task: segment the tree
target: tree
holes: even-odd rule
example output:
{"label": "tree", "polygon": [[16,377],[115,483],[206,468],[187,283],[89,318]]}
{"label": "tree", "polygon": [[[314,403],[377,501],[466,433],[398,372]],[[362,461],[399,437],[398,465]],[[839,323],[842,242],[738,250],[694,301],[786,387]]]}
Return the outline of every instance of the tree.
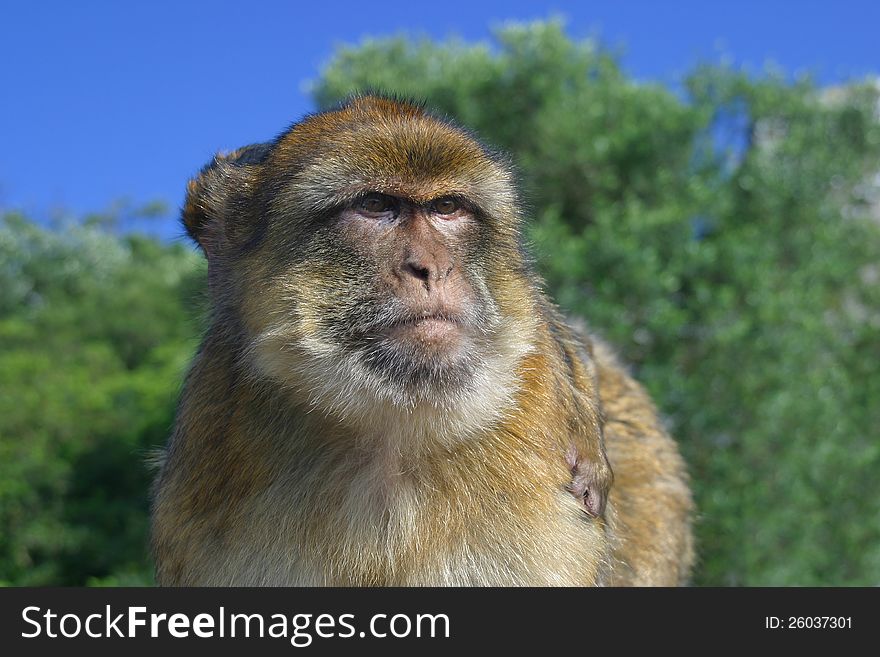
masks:
{"label": "tree", "polygon": [[150,475],[147,466],[148,451],[164,443],[171,425],[179,382],[196,342],[198,292],[204,272],[199,256],[181,245],[167,246],[145,237],[111,235],[99,223],[44,229],[17,214],[7,214],[0,219],[0,502],[0,582],[35,585],[113,582],[136,583],[152,581],[147,558],[147,499]]}

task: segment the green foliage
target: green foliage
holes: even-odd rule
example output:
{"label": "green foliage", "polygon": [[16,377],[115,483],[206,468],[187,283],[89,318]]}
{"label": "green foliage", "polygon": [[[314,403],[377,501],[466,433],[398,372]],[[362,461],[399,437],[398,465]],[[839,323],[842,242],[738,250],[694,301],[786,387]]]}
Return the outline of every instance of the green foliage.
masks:
{"label": "green foliage", "polygon": [[314,88],[322,108],[360,90],[379,89],[423,99],[514,155],[522,171],[533,216],[530,236],[551,293],[566,310],[583,316],[618,347],[659,404],[690,463],[700,513],[698,535],[701,561],[695,582],[714,585],[873,584],[880,582],[880,404],[880,285],[880,232],[864,198],[880,168],[880,133],[876,87],[855,85],[824,95],[806,79],[792,83],[771,74],[755,79],[728,68],[701,67],[689,76],[680,97],[661,87],[629,81],[611,56],[591,42],[572,42],[557,22],[503,27],[488,46],[386,38],[339,51]]}
{"label": "green foliage", "polygon": [[[757,79],[723,67],[700,67],[687,78],[681,93],[628,79],[613,57],[595,43],[569,40],[559,23],[504,26],[489,45],[392,38],[341,49],[313,88],[318,107],[328,107],[355,90],[378,89],[421,98],[512,154],[520,168],[532,218],[528,234],[549,290],[566,310],[583,316],[615,345],[652,393],[689,461],[699,508],[699,585],[880,584],[880,404],[880,228],[880,204],[869,182],[880,172],[880,133],[876,87],[851,85],[831,93],[769,74]],[[151,581],[146,552],[148,453],[167,438],[182,374],[196,345],[205,272],[200,257],[182,246],[115,234],[113,216],[93,215],[79,225],[45,229],[9,212],[0,221],[0,583],[122,585]]]}
{"label": "green foliage", "polygon": [[193,307],[198,307],[198,289],[205,274],[199,257],[181,245],[166,246],[141,236],[115,237],[96,224],[47,230],[13,213],[0,218],[0,500],[0,582],[35,585],[100,583],[104,577],[120,583],[150,582],[146,545],[147,495],[150,477],[145,463],[149,450],[165,442],[171,423],[180,379],[194,348],[197,331]]}

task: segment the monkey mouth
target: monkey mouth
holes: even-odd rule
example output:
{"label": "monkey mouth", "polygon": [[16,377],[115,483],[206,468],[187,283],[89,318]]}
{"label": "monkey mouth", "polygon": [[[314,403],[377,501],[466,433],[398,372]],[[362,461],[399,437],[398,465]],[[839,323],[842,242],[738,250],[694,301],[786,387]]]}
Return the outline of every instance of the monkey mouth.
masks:
{"label": "monkey mouth", "polygon": [[387,335],[392,338],[404,338],[415,339],[424,343],[446,343],[457,342],[464,334],[464,323],[462,318],[458,315],[442,311],[438,312],[424,311],[424,312],[407,315],[392,322],[386,331]]}
{"label": "monkey mouth", "polygon": [[456,390],[468,386],[473,378],[479,334],[473,327],[474,320],[467,308],[459,314],[446,307],[417,310],[406,309],[395,314],[391,320],[376,328],[376,332],[361,344],[362,362],[371,370],[387,377],[396,388],[429,395],[437,394],[438,386],[447,391]]}
{"label": "monkey mouth", "polygon": [[390,328],[396,328],[402,326],[417,325],[424,322],[437,322],[446,323],[454,325],[462,325],[463,319],[459,314],[442,311],[427,311],[407,314],[394,320],[391,324]]}

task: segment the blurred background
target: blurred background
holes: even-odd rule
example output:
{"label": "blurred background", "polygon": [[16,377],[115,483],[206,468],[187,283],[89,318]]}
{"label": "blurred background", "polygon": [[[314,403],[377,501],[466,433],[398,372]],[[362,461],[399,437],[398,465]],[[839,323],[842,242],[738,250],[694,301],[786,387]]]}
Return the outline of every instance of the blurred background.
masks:
{"label": "blurred background", "polygon": [[0,585],[151,584],[147,547],[149,452],[168,437],[180,384],[205,321],[204,262],[182,235],[177,218],[186,182],[216,151],[270,139],[305,113],[329,107],[357,89],[376,88],[420,98],[515,156],[532,212],[527,234],[548,289],[567,312],[583,316],[619,350],[656,401],[689,463],[699,510],[697,585],[879,585],[880,573],[880,51],[877,45],[880,5],[872,2],[491,2],[303,4],[161,2],[4,3],[0,9],[0,509]]}

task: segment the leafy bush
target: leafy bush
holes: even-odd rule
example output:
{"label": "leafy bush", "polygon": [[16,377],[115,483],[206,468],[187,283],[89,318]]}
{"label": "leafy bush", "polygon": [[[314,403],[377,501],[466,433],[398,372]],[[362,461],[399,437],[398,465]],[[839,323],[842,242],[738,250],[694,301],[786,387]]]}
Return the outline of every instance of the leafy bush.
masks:
{"label": "leafy bush", "polygon": [[137,236],[119,238],[98,227],[77,226],[48,230],[10,213],[0,221],[0,500],[0,582],[37,585],[98,583],[107,576],[129,583],[150,581],[146,544],[148,474],[146,464],[148,450],[164,443],[171,425],[179,381],[196,344],[198,292],[204,273],[200,257],[181,245],[168,246]]}

